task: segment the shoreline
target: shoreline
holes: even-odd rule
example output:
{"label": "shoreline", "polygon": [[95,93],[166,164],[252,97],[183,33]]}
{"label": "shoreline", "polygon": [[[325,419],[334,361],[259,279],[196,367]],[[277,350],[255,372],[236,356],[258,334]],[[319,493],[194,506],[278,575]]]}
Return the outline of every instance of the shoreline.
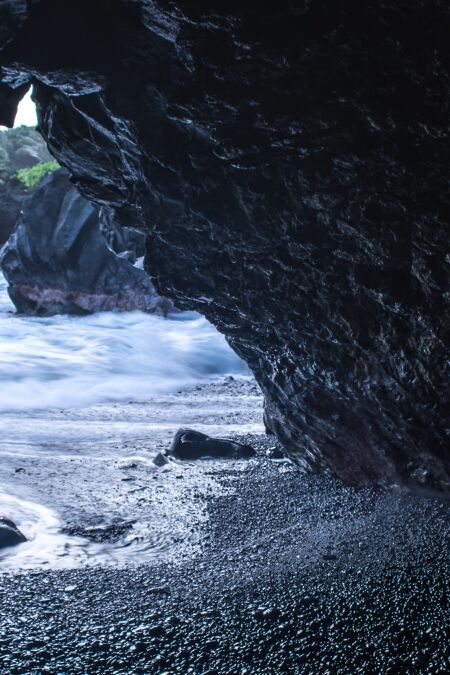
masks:
{"label": "shoreline", "polygon": [[145,403],[130,402],[95,405],[83,408],[40,411],[2,415],[2,438],[0,442],[0,510],[13,520],[30,541],[14,550],[0,553],[0,567],[63,568],[97,564],[127,565],[131,562],[166,561],[193,554],[200,544],[208,495],[220,494],[218,482],[210,477],[206,462],[189,463],[173,461],[159,468],[153,461],[157,454],[168,449],[179,426],[192,426],[215,436],[262,430],[261,396],[251,378],[223,378],[219,381],[207,382],[171,395],[156,396]]}
{"label": "shoreline", "polygon": [[[450,657],[446,633],[450,576],[450,505],[437,499],[415,495],[395,489],[355,490],[323,477],[303,475],[288,461],[268,459],[266,452],[277,445],[272,436],[229,433],[231,437],[255,444],[258,454],[256,460],[228,462],[204,461],[184,466],[184,471],[198,472],[217,487],[198,494],[194,486],[190,499],[204,504],[206,515],[198,548],[173,560],[154,560],[135,565],[83,567],[76,569],[0,573],[0,672],[19,674],[104,674],[269,673],[330,674],[369,673],[445,673]],[[237,400],[234,382],[191,391],[193,416],[204,414],[206,426],[219,425],[211,409],[199,409],[200,397],[212,399],[214,388],[218,410]],[[229,425],[252,424],[250,408],[237,415],[229,407],[222,415]],[[253,400],[253,411],[258,410],[258,395]],[[137,481],[124,481],[127,491]]]}

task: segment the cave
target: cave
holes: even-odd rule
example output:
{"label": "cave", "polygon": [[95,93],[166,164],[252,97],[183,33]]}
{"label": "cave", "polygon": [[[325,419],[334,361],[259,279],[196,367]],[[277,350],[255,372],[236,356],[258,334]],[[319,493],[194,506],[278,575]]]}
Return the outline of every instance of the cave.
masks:
{"label": "cave", "polygon": [[119,225],[141,227],[148,233],[146,267],[160,293],[176,299],[179,306],[199,310],[223,332],[232,346],[249,364],[265,394],[265,423],[300,465],[358,484],[392,481],[413,482],[449,488],[447,395],[448,230],[444,211],[449,198],[446,178],[448,119],[445,60],[448,12],[444,2],[355,3],[322,1],[251,4],[187,2],[59,2],[44,0],[28,7],[24,2],[2,3],[1,122],[10,125],[23,90],[33,82],[41,132],[52,154],[66,167],[83,195],[112,212]]}
{"label": "cave", "polygon": [[[91,675],[442,675],[449,671],[448,610],[450,556],[449,349],[449,62],[450,8],[443,0],[248,0],[0,0],[0,672]],[[20,102],[33,96],[39,126],[22,126]]]}
{"label": "cave", "polygon": [[251,368],[264,394],[266,431],[275,434],[294,461],[304,469],[335,476],[352,485],[402,483],[446,490],[450,487],[450,454],[448,450],[448,186],[449,134],[447,41],[450,27],[448,5],[441,2],[312,0],[253,3],[164,0],[152,1],[22,0],[0,4],[0,123],[11,126],[19,100],[32,83],[40,130],[52,155],[70,172],[71,180],[88,200],[109,212],[117,226],[139,228],[148,234],[145,266],[160,295],[173,298],[179,308],[198,310],[214,324]]}

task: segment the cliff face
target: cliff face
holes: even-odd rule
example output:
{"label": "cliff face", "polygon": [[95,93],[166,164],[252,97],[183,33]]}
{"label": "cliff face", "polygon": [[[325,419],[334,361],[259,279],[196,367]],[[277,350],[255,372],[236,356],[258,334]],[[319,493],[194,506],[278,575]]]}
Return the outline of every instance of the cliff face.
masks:
{"label": "cliff face", "polygon": [[30,190],[17,178],[17,170],[29,168],[52,159],[41,136],[34,128],[26,127],[19,127],[5,131],[0,131],[0,245],[6,241],[18,220],[22,205]]}
{"label": "cliff face", "polygon": [[448,62],[449,8],[445,0],[367,0],[298,0],[257,3],[168,0],[68,0],[4,1],[0,3],[1,122],[7,123],[24,86],[33,80],[42,132],[57,160],[69,168],[84,195],[113,210],[116,223],[146,227],[150,234],[146,263],[161,293],[175,298],[178,306],[201,310],[224,334],[252,368],[266,396],[266,422],[300,465],[329,472],[355,484],[393,479],[449,488],[447,332],[448,288],[447,164],[449,157]]}

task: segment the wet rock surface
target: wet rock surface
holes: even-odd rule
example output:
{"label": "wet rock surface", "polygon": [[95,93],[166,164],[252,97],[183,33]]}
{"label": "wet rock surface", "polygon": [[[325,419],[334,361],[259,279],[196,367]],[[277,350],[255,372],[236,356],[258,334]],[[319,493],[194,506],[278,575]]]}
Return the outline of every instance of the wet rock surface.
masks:
{"label": "wet rock surface", "polygon": [[0,245],[6,241],[12,232],[18,220],[22,206],[29,192],[27,188],[15,177],[9,177],[4,179],[3,183],[0,187],[1,198],[0,205]]}
{"label": "wet rock surface", "polygon": [[211,458],[248,459],[256,455],[255,451],[250,445],[242,444],[232,440],[223,438],[213,438],[203,433],[187,428],[181,428],[177,432],[169,449],[168,454],[178,459],[185,460],[192,460],[204,458]]}
{"label": "wet rock surface", "polygon": [[0,517],[0,549],[18,545],[18,544],[26,542],[26,537],[22,533],[16,526],[14,522],[9,519],[4,517]]}
{"label": "wet rock surface", "polygon": [[116,519],[117,521],[106,525],[97,523],[89,524],[84,524],[76,523],[62,527],[62,532],[72,537],[77,536],[85,538],[91,541],[100,543],[107,542],[115,542],[119,540],[132,529],[135,521],[122,522]]}
{"label": "wet rock surface", "polygon": [[[60,170],[45,178],[24,203],[22,215],[16,228],[0,252],[0,266],[8,282],[8,293],[19,312],[38,315],[67,314],[87,314],[104,310],[138,310],[165,314],[174,307],[172,302],[158,296],[153,285],[146,274],[132,265],[126,258],[117,256],[108,246],[100,228],[99,211],[81,195],[70,182],[68,172]],[[122,243],[127,244],[124,235]]]}
{"label": "wet rock surface", "polygon": [[449,116],[447,100],[449,7],[441,0],[351,2],[331,0],[295,3],[210,3],[166,0],[104,3],[40,0],[29,5],[8,1],[1,3],[2,122],[10,123],[23,86],[34,81],[41,129],[54,156],[70,170],[83,194],[112,209],[122,226],[141,226],[149,231],[147,265],[160,293],[175,298],[178,305],[203,311],[250,365],[266,395],[266,421],[298,463],[312,470],[332,473],[354,484],[397,481],[449,488],[447,338],[446,329],[448,264],[446,219]]}
{"label": "wet rock surface", "polygon": [[146,249],[146,232],[132,227],[121,227],[115,222],[114,213],[107,209],[103,208],[100,215],[100,229],[107,242],[109,247],[116,253],[127,258],[133,263],[139,258],[144,257]]}

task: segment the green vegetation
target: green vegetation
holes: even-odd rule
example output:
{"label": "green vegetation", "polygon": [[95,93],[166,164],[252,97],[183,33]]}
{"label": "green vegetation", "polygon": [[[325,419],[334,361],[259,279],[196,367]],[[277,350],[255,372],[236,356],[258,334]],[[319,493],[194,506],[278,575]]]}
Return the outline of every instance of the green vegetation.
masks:
{"label": "green vegetation", "polygon": [[29,193],[49,171],[56,169],[58,165],[48,151],[44,141],[37,129],[30,127],[23,126],[5,130],[0,130],[0,245],[8,238],[18,220],[23,203]]}
{"label": "green vegetation", "polygon": [[33,188],[40,182],[42,178],[50,172],[59,168],[58,162],[54,160],[51,161],[38,163],[32,167],[21,169],[17,171],[17,176],[22,183],[28,188]]}

